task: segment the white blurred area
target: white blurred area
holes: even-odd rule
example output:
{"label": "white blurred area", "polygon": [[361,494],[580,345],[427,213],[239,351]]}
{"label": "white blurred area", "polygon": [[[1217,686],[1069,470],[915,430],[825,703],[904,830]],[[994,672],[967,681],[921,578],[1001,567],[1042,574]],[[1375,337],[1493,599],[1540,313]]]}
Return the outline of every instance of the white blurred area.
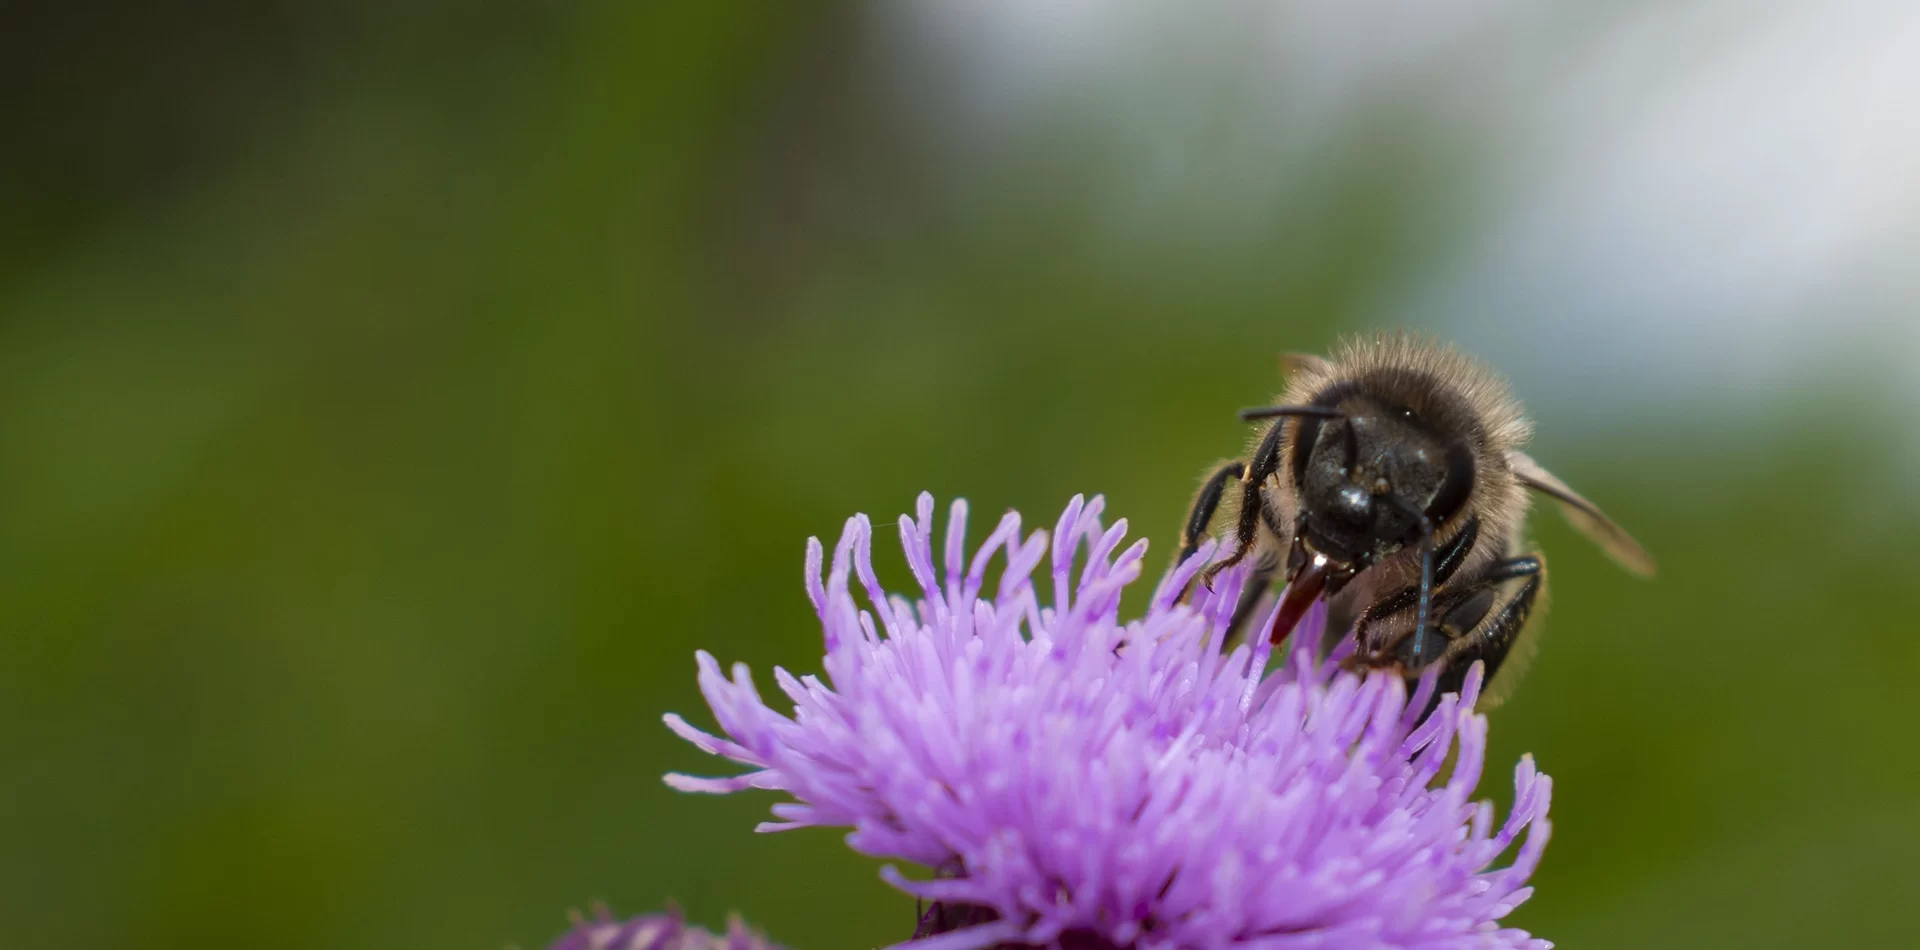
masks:
{"label": "white blurred area", "polygon": [[1118,242],[1229,245],[1286,214],[1326,153],[1358,123],[1385,114],[1409,125],[1447,184],[1436,245],[1361,323],[1428,326],[1502,366],[1545,415],[1605,427],[1661,418],[1661,406],[1706,403],[1759,420],[1818,395],[1884,405],[1864,415],[1898,420],[1920,403],[1920,4],[1908,0],[1659,0],[1614,4],[1542,4],[1505,0],[1322,0],[1162,3],[1079,0],[921,0],[872,6],[902,97],[960,186],[1069,133],[1101,143],[1099,188]]}

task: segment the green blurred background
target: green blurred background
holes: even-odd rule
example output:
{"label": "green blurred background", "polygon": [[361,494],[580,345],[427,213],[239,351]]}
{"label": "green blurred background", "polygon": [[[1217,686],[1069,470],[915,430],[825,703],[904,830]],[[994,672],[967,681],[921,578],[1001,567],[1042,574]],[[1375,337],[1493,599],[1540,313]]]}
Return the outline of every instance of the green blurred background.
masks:
{"label": "green blurred background", "polygon": [[1900,4],[1428,4],[1195,4],[1176,18],[1123,4],[924,2],[826,7],[709,3],[205,3],[171,10],[93,0],[0,11],[0,772],[0,942],[9,947],[541,947],[594,898],[635,913],[673,900],[710,925],[736,910],[798,950],[884,945],[909,933],[914,909],[830,831],[754,836],[771,796],[680,797],[659,774],[717,768],[660,726],[666,710],[704,722],[691,653],[815,670],[821,648],[800,586],[802,542],[859,510],[890,520],[922,489],[1048,522],[1072,492],[1101,492],[1163,551],[1201,470],[1244,440],[1232,410],[1270,397],[1281,349],[1322,349],[1342,331],[1408,323],[1456,339],[1507,368],[1542,426],[1536,455],[1633,529],[1663,562],[1652,584],[1626,578],[1551,515],[1537,525],[1556,579],[1541,659],[1496,720],[1488,789],[1504,802],[1506,764],[1530,750],[1556,779],[1554,843],[1518,923],[1569,947],[1914,946],[1920,888],[1914,571],[1920,567],[1913,260],[1920,30]]}

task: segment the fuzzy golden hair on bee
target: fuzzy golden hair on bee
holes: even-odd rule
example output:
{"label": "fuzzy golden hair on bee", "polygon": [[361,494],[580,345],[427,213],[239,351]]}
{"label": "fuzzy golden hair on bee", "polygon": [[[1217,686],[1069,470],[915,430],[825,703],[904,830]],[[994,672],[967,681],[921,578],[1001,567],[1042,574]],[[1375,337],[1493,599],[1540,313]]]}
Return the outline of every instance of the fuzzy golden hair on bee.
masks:
{"label": "fuzzy golden hair on bee", "polygon": [[1439,411],[1441,399],[1458,399],[1477,429],[1484,431],[1486,451],[1500,453],[1525,446],[1534,430],[1505,378],[1487,364],[1445,343],[1404,330],[1349,337],[1339,342],[1329,360],[1304,354],[1285,354],[1282,358],[1283,371],[1287,371],[1287,385],[1280,404],[1301,402],[1343,380],[1367,381],[1386,391],[1399,393],[1422,404],[1410,407],[1416,410]]}
{"label": "fuzzy golden hair on bee", "polygon": [[[1277,580],[1286,585],[1266,635],[1275,642],[1290,635],[1311,602],[1328,601],[1326,637],[1355,636],[1355,663],[1417,675],[1438,666],[1442,687],[1456,686],[1473,662],[1483,662],[1492,677],[1511,656],[1515,673],[1534,646],[1527,638],[1544,601],[1544,561],[1524,543],[1525,518],[1535,492],[1555,499],[1576,527],[1635,574],[1652,574],[1652,557],[1600,510],[1524,453],[1533,428],[1504,378],[1489,366],[1446,344],[1405,332],[1387,332],[1346,339],[1327,356],[1284,354],[1285,390],[1273,405],[1242,410],[1243,419],[1262,424],[1245,457],[1216,466],[1190,509],[1179,560],[1192,554],[1222,506],[1232,513],[1231,554],[1201,573],[1203,582],[1225,567],[1252,557],[1254,578],[1233,623],[1236,629]],[[1489,696],[1510,691],[1512,674]]]}

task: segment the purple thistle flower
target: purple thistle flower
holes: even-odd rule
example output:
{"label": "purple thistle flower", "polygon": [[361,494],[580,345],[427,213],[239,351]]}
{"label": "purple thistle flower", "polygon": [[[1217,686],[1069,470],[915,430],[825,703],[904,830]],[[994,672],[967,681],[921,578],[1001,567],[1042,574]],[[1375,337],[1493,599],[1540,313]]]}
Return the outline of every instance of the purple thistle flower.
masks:
{"label": "purple thistle flower", "polygon": [[[894,886],[936,904],[916,948],[951,950],[1023,945],[1193,950],[1234,947],[1421,948],[1550,947],[1497,922],[1532,893],[1525,884],[1545,848],[1550,781],[1525,757],[1517,767],[1514,811],[1496,827],[1491,803],[1471,801],[1486,751],[1486,719],[1471,712],[1481,680],[1478,668],[1424,718],[1435,679],[1424,678],[1410,701],[1398,676],[1359,677],[1301,647],[1271,676],[1267,643],[1220,652],[1224,629],[1248,574],[1242,564],[1181,605],[1180,593],[1216,552],[1212,545],[1161,579],[1143,619],[1119,622],[1121,591],[1141,574],[1145,541],[1118,551],[1127,523],[1101,527],[1102,498],[1072,500],[1053,532],[1020,537],[1020,517],[1009,512],[969,561],[964,546],[966,503],[954,502],[940,567],[932,541],[933,498],[921,495],[917,516],[899,522],[905,557],[922,590],[915,602],[883,592],[872,570],[869,519],[850,519],[823,581],[820,541],[808,543],[807,589],[825,630],[825,679],[773,671],[794,709],[789,717],[764,704],[743,664],[728,679],[710,654],[698,653],[699,683],[725,738],[707,734],[668,714],[667,726],[703,750],[755,767],[732,778],[666,777],[680,791],[727,793],[758,787],[790,794],[760,830],[849,825],[848,845],[866,854],[909,860],[943,871],[934,881],[910,881],[889,865],[881,873]],[[1051,604],[1042,606],[1031,575],[1051,553]],[[1491,867],[1529,824],[1532,828],[1509,867]],[[1004,550],[1004,570],[986,597],[988,561]],[[1444,783],[1432,784],[1455,749],[1458,757]],[[1073,562],[1083,543],[1088,551],[1076,579]],[[855,603],[855,579],[869,606]]]}
{"label": "purple thistle flower", "polygon": [[617,920],[605,906],[596,909],[593,919],[578,918],[572,931],[551,945],[547,950],[781,950],[778,946],[751,930],[736,916],[729,918],[727,934],[716,935],[698,927],[686,926],[677,911],[641,916],[624,921]]}

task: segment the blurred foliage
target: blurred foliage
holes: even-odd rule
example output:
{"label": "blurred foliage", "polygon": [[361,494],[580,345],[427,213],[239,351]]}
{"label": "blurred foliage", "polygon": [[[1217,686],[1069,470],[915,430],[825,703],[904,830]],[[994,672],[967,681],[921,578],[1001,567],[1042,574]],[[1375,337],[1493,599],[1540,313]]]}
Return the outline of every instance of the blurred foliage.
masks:
{"label": "blurred foliage", "polygon": [[[79,15],[12,13],[9,107],[0,267],[0,714],[6,945],[15,947],[539,947],[564,928],[564,911],[599,897],[634,913],[677,899],[700,922],[737,910],[796,949],[881,945],[908,934],[914,909],[830,832],[753,836],[770,796],[700,799],[668,792],[662,771],[716,769],[658,723],[670,709],[704,723],[691,654],[813,670],[820,649],[800,585],[802,540],[861,510],[887,521],[923,489],[1048,521],[1072,492],[1100,492],[1163,550],[1198,475],[1245,438],[1231,410],[1269,396],[1279,349],[1320,347],[1363,318],[1373,290],[1424,257],[1431,182],[1382,129],[1327,160],[1312,205],[1233,255],[1114,256],[1073,167],[1026,169],[985,206],[955,203],[924,182],[926,158],[852,84],[858,16],[733,4],[385,7],[281,5],[220,22],[153,16],[110,43]],[[1556,778],[1555,841],[1519,923],[1572,947],[1893,945],[1914,934],[1905,898],[1920,891],[1911,673],[1920,653],[1901,594],[1920,562],[1912,497],[1891,491],[1872,412],[1835,404],[1735,439],[1676,436],[1671,425],[1544,439],[1544,460],[1638,533],[1663,561],[1650,585],[1617,573],[1551,515],[1537,529],[1556,579],[1542,658],[1496,719],[1494,764],[1531,750]]]}

